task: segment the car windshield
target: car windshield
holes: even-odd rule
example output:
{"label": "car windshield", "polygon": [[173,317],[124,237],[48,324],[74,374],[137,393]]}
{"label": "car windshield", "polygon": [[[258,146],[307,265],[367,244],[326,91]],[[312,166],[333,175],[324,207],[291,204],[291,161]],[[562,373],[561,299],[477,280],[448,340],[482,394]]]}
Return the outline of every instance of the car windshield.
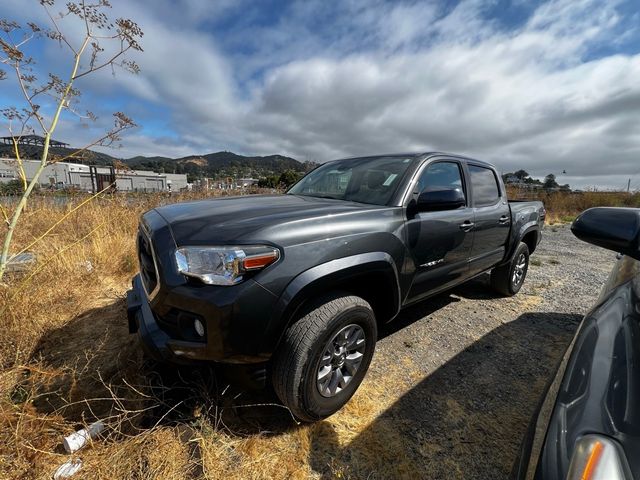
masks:
{"label": "car windshield", "polygon": [[288,194],[328,198],[380,205],[386,205],[396,190],[405,172],[411,163],[412,158],[396,156],[394,157],[377,157],[340,160],[325,164],[312,171],[292,187],[287,193]]}

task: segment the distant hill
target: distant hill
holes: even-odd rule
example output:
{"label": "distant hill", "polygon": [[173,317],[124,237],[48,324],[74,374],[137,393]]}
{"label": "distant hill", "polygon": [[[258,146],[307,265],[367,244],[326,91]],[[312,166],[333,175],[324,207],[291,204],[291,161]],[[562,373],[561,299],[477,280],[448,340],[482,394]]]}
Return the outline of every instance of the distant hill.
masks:
{"label": "distant hill", "polygon": [[[202,177],[237,177],[260,178],[281,174],[286,171],[306,172],[316,165],[309,162],[302,163],[293,158],[280,155],[258,156],[245,156],[236,154],[232,152],[223,151],[201,155],[192,155],[176,159],[160,156],[147,157],[143,156],[138,156],[127,159],[118,159],[110,155],[93,151],[85,151],[81,157],[72,158],[65,160],[70,162],[99,165],[113,165],[116,161],[125,163],[133,169],[150,170],[161,173],[178,173],[187,174],[190,180]],[[21,147],[21,155],[25,158],[39,159],[42,151],[41,147],[33,146]],[[50,148],[52,154],[61,157],[69,156],[75,149],[61,148]],[[0,155],[12,157],[14,152],[10,146],[0,145]]]}
{"label": "distant hill", "polygon": [[[75,163],[80,163],[96,165],[111,165],[116,158],[104,153],[87,150],[82,152],[75,157],[71,158],[66,158],[65,161]],[[20,149],[21,157],[25,159],[41,159],[42,147],[33,145],[27,146],[21,144]],[[68,157],[77,151],[76,149],[61,147],[50,147],[49,151],[51,155],[62,158]],[[14,157],[14,151],[12,146],[8,145],[0,145],[0,156],[10,158]]]}
{"label": "distant hill", "polygon": [[308,163],[302,163],[290,157],[280,155],[258,156],[244,156],[230,152],[222,151],[203,155],[193,155],[175,159],[160,157],[134,157],[123,161],[133,169],[147,169],[169,173],[185,173],[192,177],[246,177],[261,178],[282,173],[287,170],[292,170],[298,172],[305,172],[313,166]]}

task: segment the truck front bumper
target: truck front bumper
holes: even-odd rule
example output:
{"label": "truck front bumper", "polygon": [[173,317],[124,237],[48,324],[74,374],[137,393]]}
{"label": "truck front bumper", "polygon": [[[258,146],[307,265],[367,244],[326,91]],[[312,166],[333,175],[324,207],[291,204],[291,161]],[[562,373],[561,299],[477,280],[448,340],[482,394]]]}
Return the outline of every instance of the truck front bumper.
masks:
{"label": "truck front bumper", "polygon": [[206,351],[206,344],[182,341],[173,339],[160,328],[147,300],[139,274],[133,278],[132,284],[133,288],[127,292],[127,314],[130,333],[138,333],[145,352],[152,358],[159,361],[169,361],[173,363],[190,363],[195,360],[209,360]]}
{"label": "truck front bumper", "polygon": [[[204,361],[237,364],[250,364],[263,362],[269,359],[272,352],[263,350],[260,340],[267,322],[267,316],[251,314],[240,307],[253,300],[255,307],[265,302],[269,304],[276,298],[254,282],[248,281],[235,290],[230,299],[230,290],[224,290],[216,302],[217,294],[203,296],[201,290],[193,291],[184,287],[167,295],[161,303],[160,311],[178,312],[178,324],[167,326],[166,315],[163,322],[151,306],[139,274],[132,279],[132,289],[127,292],[127,312],[129,332],[138,334],[145,352],[153,359],[180,364],[187,364]],[[205,337],[197,339],[193,337],[184,338],[180,331],[180,322],[191,317],[198,318],[205,324]]]}

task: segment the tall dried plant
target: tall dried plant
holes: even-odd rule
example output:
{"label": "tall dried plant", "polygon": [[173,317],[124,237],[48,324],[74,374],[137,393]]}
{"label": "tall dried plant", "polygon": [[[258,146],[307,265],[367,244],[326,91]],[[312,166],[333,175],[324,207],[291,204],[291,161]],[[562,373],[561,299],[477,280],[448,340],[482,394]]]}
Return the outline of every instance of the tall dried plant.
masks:
{"label": "tall dried plant", "polygon": [[[79,108],[80,91],[77,87],[77,80],[109,67],[114,72],[117,67],[137,75],[140,66],[125,57],[128,51],[142,51],[139,41],[144,33],[133,20],[121,18],[111,19],[111,4],[106,0],[66,2],[62,11],[55,13],[55,0],[39,0],[48,20],[44,26],[30,21],[23,25],[13,20],[0,19],[0,63],[7,69],[0,69],[0,80],[14,79],[23,104],[0,109],[5,119],[8,132],[12,142],[16,165],[23,187],[23,194],[12,212],[2,209],[5,231],[0,258],[0,283],[11,259],[9,253],[13,236],[29,198],[46,166],[53,163],[78,158],[89,148],[97,146],[113,146],[119,139],[122,132],[135,126],[131,118],[121,112],[114,113],[114,126],[98,138],[67,155],[55,156],[50,153],[51,139],[63,115],[74,116],[84,121],[96,121],[96,115],[89,111],[81,112]],[[60,59],[59,65],[69,60],[69,69],[65,79],[50,71],[44,79],[36,67],[36,60],[29,55],[31,43],[49,41],[59,44],[61,55],[68,56]],[[31,179],[27,180],[19,144],[22,137],[29,134],[40,134],[44,138],[43,147],[37,170]],[[79,37],[71,30],[79,22],[81,33]],[[45,115],[44,110],[53,112]]]}

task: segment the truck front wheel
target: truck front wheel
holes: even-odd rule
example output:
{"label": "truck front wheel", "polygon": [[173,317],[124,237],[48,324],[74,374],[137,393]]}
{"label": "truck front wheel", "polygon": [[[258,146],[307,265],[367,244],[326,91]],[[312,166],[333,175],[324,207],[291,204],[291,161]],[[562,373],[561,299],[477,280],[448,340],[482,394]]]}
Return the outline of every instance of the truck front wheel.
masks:
{"label": "truck front wheel", "polygon": [[524,282],[528,270],[529,260],[529,251],[528,246],[521,241],[511,261],[507,264],[493,269],[491,273],[491,285],[496,291],[506,296],[513,296],[520,290]]}
{"label": "truck front wheel", "polygon": [[370,305],[360,297],[344,294],[334,294],[313,303],[305,309],[301,317],[286,331],[282,342],[274,358],[272,380],[276,393],[285,406],[289,408],[295,417],[302,421],[312,422],[328,417],[341,408],[353,395],[363,379],[372,359],[377,339],[377,327],[374,313]]}

